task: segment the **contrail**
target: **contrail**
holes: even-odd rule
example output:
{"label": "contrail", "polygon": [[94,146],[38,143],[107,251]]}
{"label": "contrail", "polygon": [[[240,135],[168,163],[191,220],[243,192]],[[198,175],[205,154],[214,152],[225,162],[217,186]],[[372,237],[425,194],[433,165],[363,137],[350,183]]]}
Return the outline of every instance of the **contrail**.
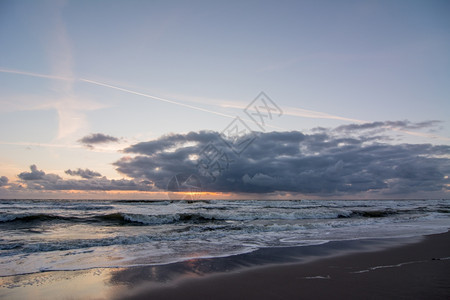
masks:
{"label": "contrail", "polygon": [[[82,145],[66,144],[56,144],[48,143],[26,142],[10,142],[0,141],[0,145],[22,146],[29,147],[36,147],[57,148],[62,148],[81,149],[86,148],[86,147]],[[90,149],[90,151],[99,152],[105,152],[116,153],[118,149],[111,149],[95,147],[95,148]]]}
{"label": "contrail", "polygon": [[[185,107],[192,109],[209,113],[233,119],[237,118],[235,116],[226,114],[211,110],[191,105],[159,97],[123,88],[91,80],[82,78],[77,80],[81,81],[101,86],[129,93],[156,100],[173,104]],[[275,128],[277,129],[286,130],[286,129],[276,126],[266,124],[267,127]],[[251,120],[243,118],[245,121],[252,122]]]}
{"label": "contrail", "polygon": [[57,76],[51,75],[42,74],[30,72],[23,71],[17,70],[6,69],[0,68],[0,72],[4,73],[8,73],[13,74],[23,75],[41,78],[51,79],[67,81],[71,81],[75,80],[74,78]]}
{"label": "contrail", "polygon": [[80,78],[79,80],[85,82],[101,86],[110,88],[129,93],[156,100],[165,102],[197,110],[214,114],[229,118],[235,118],[235,116],[230,115],[210,110],[195,106],[163,98],[142,93],[123,88],[91,80],[87,79]]}
{"label": "contrail", "polygon": [[[237,116],[230,115],[207,109],[191,105],[184,103],[163,98],[127,89],[96,81],[84,78],[75,78],[56,76],[36,73],[17,70],[6,69],[0,68],[0,72],[7,73],[23,75],[42,78],[67,81],[72,81],[76,80],[121,91],[160,101],[177,105],[200,111],[222,116],[228,118],[234,119]],[[361,123],[365,121],[356,120],[337,116],[330,115],[325,113],[305,110],[296,108],[292,108],[284,114],[303,117],[312,118],[334,119],[346,121],[356,121]],[[284,129],[276,126],[266,125],[269,127],[280,129]],[[247,121],[251,120],[245,119]]]}
{"label": "contrail", "polygon": [[427,133],[419,132],[412,131],[395,128],[389,128],[392,130],[398,131],[414,136],[430,138],[443,140],[446,141],[450,141],[450,138],[445,137]]}
{"label": "contrail", "polygon": [[8,142],[0,141],[0,144],[4,145],[23,146],[31,146],[42,147],[61,148],[75,148],[73,149],[79,148],[83,148],[83,146],[79,145],[59,144],[42,143],[30,142]]}
{"label": "contrail", "polygon": [[285,109],[285,114],[293,116],[309,118],[322,119],[338,120],[343,121],[359,123],[367,123],[368,121],[338,116],[336,115],[332,115],[327,113],[309,110],[297,108],[295,107],[289,107]]}
{"label": "contrail", "polygon": [[[294,107],[283,107],[283,115],[287,115],[291,116],[308,118],[319,119],[324,119],[337,120],[349,122],[362,123],[370,123],[367,121],[356,119],[333,115],[327,113],[310,110],[302,109]],[[244,109],[247,107],[240,104],[227,104],[223,106],[226,107],[240,109]]]}
{"label": "contrail", "polygon": [[[212,110],[207,109],[180,102],[151,95],[123,88],[100,82],[84,78],[75,78],[58,76],[42,74],[18,70],[0,68],[0,72],[5,73],[15,74],[49,79],[67,81],[80,81],[117,90],[136,95],[188,108],[221,116],[224,117],[233,119],[237,117]],[[325,119],[338,120],[359,123],[368,123],[369,121],[343,117],[321,112],[302,109],[293,107],[289,107],[284,113],[287,115],[310,118]],[[431,134],[410,131],[397,128],[390,128],[391,130],[403,132],[409,135],[416,136],[439,139],[449,141],[449,138]],[[273,126],[267,124],[266,126],[283,130],[285,130],[284,128]],[[243,120],[250,121],[247,118]]]}
{"label": "contrail", "polygon": [[138,92],[127,89],[114,86],[104,83],[82,78],[77,79],[75,78],[56,76],[52,75],[48,75],[24,71],[7,69],[0,68],[0,72],[14,74],[30,76],[34,77],[51,79],[67,81],[72,81],[76,80],[93,84],[110,88],[137,95],[152,99],[169,103],[182,106],[193,109],[218,115],[229,118],[234,118],[235,116],[230,115],[198,107],[183,103],[167,99]]}
{"label": "contrail", "polygon": [[[226,114],[212,110],[207,109],[200,107],[195,106],[184,103],[163,98],[139,92],[96,81],[84,78],[75,78],[56,76],[36,73],[17,70],[6,69],[0,68],[0,72],[6,73],[23,75],[35,77],[66,81],[75,81],[75,80],[92,84],[109,88],[144,97],[159,101],[165,102],[192,109],[213,114],[228,118],[235,119],[236,116]],[[277,129],[286,130],[283,128],[267,124],[266,126]],[[245,119],[244,120],[251,122],[251,120]]]}

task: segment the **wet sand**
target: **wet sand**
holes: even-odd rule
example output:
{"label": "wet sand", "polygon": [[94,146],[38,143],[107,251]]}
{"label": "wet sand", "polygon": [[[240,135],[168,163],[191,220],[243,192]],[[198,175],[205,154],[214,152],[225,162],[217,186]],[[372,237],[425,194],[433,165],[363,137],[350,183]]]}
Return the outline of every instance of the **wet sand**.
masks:
{"label": "wet sand", "polygon": [[0,278],[0,299],[217,299],[328,299],[332,298],[369,299],[450,299],[450,232],[423,237],[394,239],[384,239],[341,241],[312,246],[284,248],[266,248],[251,253],[221,258],[201,258],[165,265],[71,271],[54,271]]}
{"label": "wet sand", "polygon": [[222,274],[181,280],[173,284],[157,287],[140,288],[122,295],[123,299],[210,299],[450,299],[450,233],[428,236],[418,243],[408,244],[382,250],[359,253],[355,253],[314,260],[310,262],[267,266],[254,268]]}

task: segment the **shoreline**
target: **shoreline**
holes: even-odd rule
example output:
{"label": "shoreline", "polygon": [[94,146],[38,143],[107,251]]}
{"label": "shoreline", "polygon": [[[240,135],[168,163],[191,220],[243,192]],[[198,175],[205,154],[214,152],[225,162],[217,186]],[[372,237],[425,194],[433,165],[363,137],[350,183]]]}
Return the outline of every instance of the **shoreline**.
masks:
{"label": "shoreline", "polygon": [[[250,253],[214,258],[202,258],[164,265],[117,268],[99,268],[75,271],[53,271],[4,277],[0,278],[0,299],[29,299],[34,298],[59,299],[63,298],[80,299],[143,299],[149,298],[164,299],[199,299],[211,297],[218,299],[296,299],[300,297],[328,298],[341,292],[345,292],[342,296],[348,297],[357,296],[376,299],[386,298],[386,293],[392,297],[408,293],[408,288],[401,282],[410,282],[415,269],[424,267],[423,282],[426,286],[426,298],[444,299],[450,295],[450,232],[421,237],[373,239],[328,242],[324,244],[283,248],[263,248]],[[382,295],[371,289],[371,282],[378,285],[384,285],[382,278],[390,276],[394,273],[406,277],[396,285],[403,291],[399,293],[389,292],[389,288],[379,288],[384,291]],[[427,281],[427,277],[436,276],[437,287],[432,290],[433,281]],[[364,287],[355,290],[348,294],[341,288],[351,291],[354,283]],[[371,290],[371,294],[367,295],[366,290]],[[413,279],[415,286],[419,286]]]}
{"label": "shoreline", "polygon": [[[300,262],[265,265],[258,267],[252,267],[234,272],[220,273],[202,277],[185,278],[167,285],[137,287],[121,295],[116,299],[205,299],[213,297],[217,299],[297,299],[301,298],[328,299],[332,298],[367,299],[390,299],[394,298],[415,299],[448,299],[450,295],[450,232],[425,236],[419,240],[409,242],[404,239],[381,239],[378,244],[373,240],[362,240],[360,249],[351,248],[307,261]],[[336,242],[336,245],[343,246],[349,242]],[[351,246],[355,246],[354,241],[350,241]],[[373,245],[378,248],[370,249]]]}

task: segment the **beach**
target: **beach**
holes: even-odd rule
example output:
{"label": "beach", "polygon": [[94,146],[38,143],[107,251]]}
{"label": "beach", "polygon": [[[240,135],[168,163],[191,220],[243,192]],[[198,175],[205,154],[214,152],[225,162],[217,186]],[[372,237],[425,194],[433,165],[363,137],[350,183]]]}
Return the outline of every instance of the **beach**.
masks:
{"label": "beach", "polygon": [[319,245],[301,247],[261,249],[251,253],[219,258],[194,259],[173,264],[122,268],[102,268],[74,271],[55,271],[1,278],[0,298],[5,299],[259,299],[327,299],[332,298],[369,299],[447,299],[450,295],[450,232],[422,237],[387,239],[375,239],[331,242]]}
{"label": "beach", "polygon": [[418,243],[400,245],[373,252],[364,248],[362,253],[342,254],[336,257],[317,258],[311,262],[257,267],[244,270],[192,279],[187,279],[163,287],[139,290],[136,294],[128,294],[123,298],[136,299],[294,299],[328,299],[333,298],[364,299],[447,299],[450,295],[450,233],[428,236]]}
{"label": "beach", "polygon": [[414,1],[154,1],[0,0],[0,300],[5,300],[252,299],[450,299],[450,71],[450,0]]}

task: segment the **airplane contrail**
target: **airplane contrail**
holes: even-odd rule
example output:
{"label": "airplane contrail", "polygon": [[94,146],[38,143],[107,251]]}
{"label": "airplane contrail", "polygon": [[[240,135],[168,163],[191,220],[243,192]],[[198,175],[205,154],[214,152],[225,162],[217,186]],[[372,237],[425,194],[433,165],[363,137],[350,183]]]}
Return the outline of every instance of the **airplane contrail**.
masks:
{"label": "airplane contrail", "polygon": [[[163,98],[127,89],[100,82],[82,78],[77,80],[81,81],[101,86],[110,88],[129,93],[156,100],[173,104],[185,107],[196,110],[214,114],[228,118],[235,119],[237,116],[230,115],[207,109],[191,105],[184,103]],[[267,124],[265,126],[277,129],[286,130],[286,129],[276,126]],[[242,119],[246,121],[251,122],[251,120],[244,118]]]}
{"label": "airplane contrail", "polygon": [[30,72],[23,71],[17,70],[6,69],[0,68],[0,72],[4,73],[8,73],[13,74],[23,75],[41,78],[51,79],[67,81],[72,81],[76,79],[74,78],[66,77],[51,75],[42,74]]}
{"label": "airplane contrail", "polygon": [[51,79],[67,81],[74,81],[76,80],[93,84],[110,88],[133,94],[156,100],[165,102],[186,107],[193,109],[215,114],[229,118],[233,118],[236,116],[229,115],[195,106],[163,98],[142,93],[119,87],[83,78],[75,78],[65,77],[50,75],[36,73],[17,70],[6,69],[0,68],[0,72],[14,74],[30,76],[34,77]]}
{"label": "airplane contrail", "polygon": [[151,95],[138,92],[123,88],[91,80],[82,78],[78,80],[85,82],[97,85],[114,89],[133,94],[148,98],[173,104],[193,109],[218,115],[229,118],[235,118],[235,116],[230,115],[199,107],[179,102]]}
{"label": "airplane contrail", "polygon": [[[233,119],[237,117],[212,110],[207,109],[176,101],[155,96],[127,89],[100,82],[84,78],[74,78],[43,74],[24,71],[0,68],[0,72],[14,74],[50,79],[68,81],[80,81],[117,90],[144,97],[163,102],[174,104],[180,106],[221,116]],[[338,120],[359,123],[367,123],[368,121],[338,116],[322,112],[307,110],[293,107],[289,107],[284,113],[287,115],[310,118],[325,119]],[[414,136],[418,136],[431,138],[435,138],[448,141],[450,140],[449,138],[436,135],[419,132],[415,132],[397,128],[390,128],[391,130],[398,131]],[[267,124],[266,126],[283,130],[285,129]],[[245,119],[247,121],[251,120]]]}
{"label": "airplane contrail", "polygon": [[[228,118],[235,119],[236,116],[226,114],[212,110],[176,101],[155,96],[112,85],[84,78],[75,78],[56,76],[36,73],[17,70],[6,69],[0,68],[0,72],[7,73],[43,78],[58,80],[67,81],[75,81],[75,80],[92,84],[105,87],[140,96],[163,102],[169,103],[180,106],[196,110],[213,114]],[[266,124],[267,127],[269,127],[281,130],[285,130],[286,129],[277,126]],[[252,121],[244,118],[244,120],[251,122]]]}
{"label": "airplane contrail", "polygon": [[[73,144],[62,144],[48,143],[26,142],[10,142],[0,141],[0,145],[22,146],[29,147],[35,147],[56,148],[64,148],[77,149],[81,149],[86,148],[86,146]],[[121,150],[119,149],[110,149],[102,147],[97,147],[90,149],[90,151],[99,152],[104,152],[117,153],[117,150]]]}
{"label": "airplane contrail", "polygon": [[[135,91],[120,87],[114,86],[109,84],[96,81],[84,78],[73,78],[42,74],[18,70],[6,69],[0,68],[0,72],[43,78],[58,80],[69,81],[74,81],[76,80],[121,91],[152,99],[185,107],[196,110],[214,114],[233,119],[237,116],[230,115],[196,106],[180,102],[159,97]],[[336,119],[347,121],[352,121],[363,122],[365,121],[356,120],[332,115],[325,113],[305,110],[296,108],[292,108],[285,112],[285,114],[290,115],[311,118]],[[283,128],[278,127],[267,124],[267,126],[272,128],[283,129]],[[291,110],[296,110],[294,112]],[[246,119],[244,120],[251,121]]]}
{"label": "airplane contrail", "polygon": [[83,148],[83,146],[81,145],[58,144],[45,143],[29,142],[10,142],[0,141],[0,144],[4,145],[23,146],[31,146],[42,147],[61,148],[75,148],[73,149],[79,148]]}
{"label": "airplane contrail", "polygon": [[309,118],[322,119],[338,120],[342,121],[360,123],[366,123],[370,121],[367,121],[344,117],[333,115],[327,113],[309,110],[297,108],[295,107],[289,107],[284,110],[287,115]]}
{"label": "airplane contrail", "polygon": [[[218,115],[225,117],[234,119],[237,116],[230,115],[207,109],[191,105],[184,103],[163,98],[127,89],[96,81],[84,78],[73,78],[42,74],[18,70],[6,69],[0,68],[0,72],[43,78],[58,80],[69,81],[74,81],[76,80],[121,91],[164,102],[173,104],[185,107],[192,109],[210,113]],[[298,111],[294,113],[288,112],[286,114],[290,115],[306,117],[311,118],[316,118],[335,119],[344,120],[348,121],[353,119],[342,118],[344,117],[335,116],[324,113],[304,110],[295,108]],[[267,125],[267,126],[280,129],[279,127]],[[300,110],[304,113],[299,113]]]}

